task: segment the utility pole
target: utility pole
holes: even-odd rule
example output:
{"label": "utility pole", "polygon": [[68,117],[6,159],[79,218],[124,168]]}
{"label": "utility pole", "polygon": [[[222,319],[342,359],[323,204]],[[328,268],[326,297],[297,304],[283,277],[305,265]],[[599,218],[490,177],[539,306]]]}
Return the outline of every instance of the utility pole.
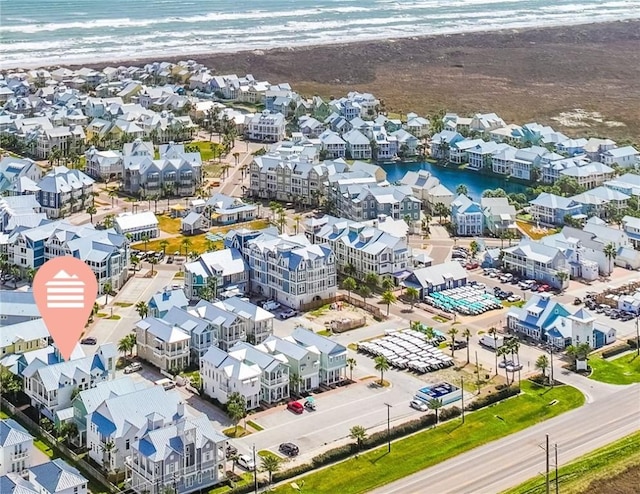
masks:
{"label": "utility pole", "polygon": [[551,342],[550,342],[549,346],[550,352],[550,387],[553,388],[554,384],[553,364],[553,346]]}
{"label": "utility pole", "polygon": [[640,314],[638,314],[636,318],[635,324],[636,330],[636,355],[640,357],[640,323],[639,325]]}
{"label": "utility pole", "polygon": [[559,487],[558,468],[558,446],[556,442],[555,444],[555,490],[555,494],[559,494]]}
{"label": "utility pole", "polygon": [[254,473],[254,490],[255,494],[258,494],[258,489],[257,472],[256,457],[256,453],[255,442],[253,445],[253,453]]}
{"label": "utility pole", "polygon": [[464,380],[462,376],[461,378],[461,404],[462,416],[461,414],[462,419],[462,423],[463,425],[465,421],[465,417],[464,410],[465,412],[464,405]]}
{"label": "utility pole", "polygon": [[478,354],[476,349],[475,354],[476,365],[477,385],[477,391],[479,395],[480,393],[480,379],[478,359]]}
{"label": "utility pole", "polygon": [[391,404],[385,403],[387,407],[387,429],[388,449],[389,454],[391,452],[391,448],[390,427],[390,410],[392,406]]}
{"label": "utility pole", "polygon": [[549,436],[550,435],[546,434],[546,446],[545,450],[546,454],[546,494],[550,494],[550,461],[549,440]]}

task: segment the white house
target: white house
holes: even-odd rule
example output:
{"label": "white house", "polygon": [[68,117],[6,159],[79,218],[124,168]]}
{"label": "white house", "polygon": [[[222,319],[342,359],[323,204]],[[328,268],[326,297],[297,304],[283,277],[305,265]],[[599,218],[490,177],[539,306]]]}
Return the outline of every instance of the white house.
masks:
{"label": "white house", "polygon": [[114,219],[114,227],[117,232],[128,237],[132,241],[142,241],[144,238],[149,239],[157,238],[160,234],[159,223],[154,213],[150,211],[136,213],[122,213]]}
{"label": "white house", "polygon": [[313,347],[306,347],[297,343],[272,335],[259,345],[256,348],[263,352],[273,355],[284,355],[288,361],[291,380],[290,385],[291,391],[299,393],[312,391],[318,388],[320,384],[320,351]]}
{"label": "white house", "polygon": [[311,351],[319,353],[320,357],[319,380],[321,385],[332,385],[344,379],[347,363],[347,351],[346,347],[332,340],[303,327],[297,327],[290,336],[283,338],[286,340],[299,345]]}
{"label": "white house", "polygon": [[181,328],[164,320],[153,317],[147,317],[136,324],[137,353],[139,357],[149,362],[164,371],[181,370],[187,368],[190,362],[190,335]]}
{"label": "white house", "polygon": [[640,152],[632,146],[624,146],[624,147],[608,149],[601,153],[601,159],[604,164],[611,166],[616,164],[625,168],[633,167],[637,162]]}
{"label": "white house", "polygon": [[481,236],[484,228],[484,214],[481,205],[473,201],[463,194],[461,194],[451,203],[451,218],[457,235],[464,236]]}
{"label": "white house", "polygon": [[32,467],[29,471],[28,480],[40,494],[88,494],[88,480],[76,469],[59,457],[48,462]]}
{"label": "white house", "polygon": [[284,115],[280,113],[272,113],[266,110],[257,114],[246,123],[245,130],[245,137],[250,140],[262,142],[277,142],[285,138],[286,121]]}
{"label": "white house", "polygon": [[33,447],[33,437],[18,423],[12,419],[2,419],[0,422],[0,477],[9,473],[14,473],[22,475],[28,470],[31,465],[31,459]]}
{"label": "white house", "polygon": [[248,282],[250,274],[246,260],[238,249],[230,248],[202,254],[196,261],[185,264],[185,293],[190,300],[198,300],[203,289],[210,288],[216,298],[221,292],[235,288],[240,294],[244,294],[248,288]]}

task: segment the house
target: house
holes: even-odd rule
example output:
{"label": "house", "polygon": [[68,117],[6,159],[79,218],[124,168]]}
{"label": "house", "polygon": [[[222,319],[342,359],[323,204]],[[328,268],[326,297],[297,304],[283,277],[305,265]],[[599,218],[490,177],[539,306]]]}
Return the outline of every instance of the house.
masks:
{"label": "house", "polygon": [[583,214],[583,204],[571,199],[549,193],[541,193],[533,200],[529,202],[530,206],[530,214],[535,222],[548,225],[560,224],[564,224],[564,219],[566,216],[575,217]]}
{"label": "house", "polygon": [[427,137],[429,132],[430,126],[429,120],[423,117],[420,117],[414,113],[407,113],[407,120],[403,127],[410,133],[415,136],[419,138]]}
{"label": "house", "polygon": [[627,235],[630,241],[635,249],[640,249],[640,218],[633,217],[627,215],[622,218],[622,226],[623,230]]}
{"label": "house", "polygon": [[136,493],[161,494],[166,491],[166,486],[172,486],[176,494],[208,491],[211,487],[225,480],[225,468],[227,461],[225,449],[228,438],[214,429],[207,416],[201,414],[196,417],[183,416],[172,422],[167,421],[163,422],[158,417],[150,417],[145,431],[131,444],[131,455],[127,458],[126,467],[128,484]]}
{"label": "house", "polygon": [[493,155],[500,152],[501,150],[510,148],[510,146],[506,144],[499,144],[492,141],[484,142],[486,141],[481,141],[473,147],[466,149],[466,153],[468,162],[468,168],[474,170],[489,169],[493,169],[494,165],[493,160]]}
{"label": "house", "polygon": [[258,208],[256,205],[245,203],[242,199],[225,195],[220,193],[216,193],[206,201],[205,205],[201,211],[192,209],[185,217],[181,219],[181,230],[185,233],[192,234],[198,231],[208,231],[212,226],[219,225],[226,225],[251,221],[255,219]]}
{"label": "house", "polygon": [[202,333],[200,340],[194,343],[194,352],[199,354],[201,359],[203,350],[205,354],[209,346],[216,345],[226,351],[235,344],[247,340],[247,316],[241,317],[235,313],[206,300],[201,300],[194,309],[189,310],[189,313],[208,323],[208,331]]}
{"label": "house", "polygon": [[76,469],[59,457],[48,462],[30,468],[29,473],[28,480],[40,494],[88,494],[88,480]]}
{"label": "house", "polygon": [[201,317],[198,310],[179,307],[171,307],[163,317],[166,322],[180,329],[190,336],[189,347],[192,363],[199,362],[200,358],[205,354],[209,347],[220,345],[219,336],[225,337],[225,330],[226,326],[225,321],[235,321],[231,318],[215,318],[208,319]]}
{"label": "house", "polygon": [[572,314],[567,307],[553,299],[551,294],[544,293],[533,295],[522,308],[512,307],[507,314],[507,327],[513,331],[560,349],[570,345],[577,345],[583,343],[589,344],[591,348],[597,348],[606,342],[611,342],[608,328],[605,335],[596,335],[596,332],[603,332],[602,328],[594,326],[595,318],[582,307]]}
{"label": "house", "polygon": [[[4,314],[0,315],[3,321],[2,330],[0,333],[0,358],[4,359],[5,356],[10,355],[20,354],[48,346],[50,337],[49,332],[42,318],[33,319],[10,325],[6,325],[4,321]],[[5,304],[4,297],[6,292],[2,292],[2,305]]]}
{"label": "house", "polygon": [[638,161],[638,157],[640,156],[640,152],[632,146],[625,146],[618,148],[612,148],[604,151],[600,154],[600,158],[603,163],[610,166],[617,165],[624,168],[634,167]]}
{"label": "house", "polygon": [[189,300],[196,300],[200,298],[202,289],[208,288],[212,290],[214,299],[222,292],[227,290],[236,289],[242,294],[246,293],[250,276],[246,256],[236,248],[228,248],[216,251],[204,253],[195,261],[185,264],[185,293]]}
{"label": "house", "polygon": [[[166,391],[161,385],[155,385],[147,388],[120,395],[111,395],[101,403],[97,407],[86,419],[87,425],[87,435],[86,446],[89,457],[104,469],[110,471],[117,469],[121,471],[125,469],[125,459],[132,455],[132,447],[138,439],[144,435],[147,431],[156,427],[174,423],[187,414],[186,408],[178,391]],[[113,442],[113,447],[105,449],[105,445]]]}
{"label": "house", "polygon": [[40,494],[40,491],[36,490],[36,487],[20,475],[15,473],[10,473],[0,477],[0,491],[4,494]]}
{"label": "house", "polygon": [[516,159],[517,148],[507,145],[493,151],[491,158],[491,167],[493,172],[497,174],[507,175],[511,175],[513,171],[513,165]]}
{"label": "house", "polygon": [[136,332],[137,354],[141,359],[145,360],[164,371],[180,371],[190,366],[190,335],[180,327],[165,320],[154,317],[147,317],[136,324]]}
{"label": "house", "polygon": [[[9,326],[40,319],[41,315],[36,305],[32,291],[2,291],[2,302],[0,305],[0,320],[2,320],[2,327]],[[8,340],[4,340],[8,347],[9,345]]]}
{"label": "house", "polygon": [[571,197],[570,200],[582,205],[582,209],[583,213],[592,216],[596,216],[600,218],[609,218],[612,212],[619,212],[626,208],[627,202],[631,197],[617,190],[601,186]]}
{"label": "house", "polygon": [[331,159],[344,158],[346,155],[347,143],[341,138],[339,134],[331,130],[325,130],[319,137],[321,144],[321,148],[324,152],[327,159]]}
{"label": "house", "polygon": [[604,164],[597,162],[591,162],[582,166],[575,166],[560,170],[559,175],[573,178],[582,187],[588,189],[592,189],[603,185],[604,182],[610,180],[614,177],[615,173],[614,169]]}
{"label": "house", "polygon": [[242,326],[246,341],[252,344],[259,344],[269,337],[273,334],[273,324],[275,317],[272,313],[252,303],[243,297],[233,296],[219,301],[214,302],[213,305],[237,316]]}
{"label": "house", "polygon": [[406,268],[408,264],[409,250],[406,240],[385,232],[373,226],[325,215],[321,218],[312,220],[306,227],[306,235],[313,244],[328,244],[334,252],[338,269],[346,273],[348,265],[355,270],[354,274],[363,280],[367,273],[373,272],[382,277],[390,277]]}
{"label": "house", "polygon": [[74,390],[83,390],[91,388],[103,381],[112,380],[115,376],[117,353],[116,346],[109,342],[98,347],[95,355],[74,359],[49,365],[49,362],[38,358],[30,363],[23,372],[24,382],[24,391],[29,398],[32,405],[43,415],[54,422],[56,412],[70,407]]}
{"label": "house", "polygon": [[494,113],[490,113],[486,114],[477,114],[473,116],[469,125],[469,129],[473,132],[477,132],[488,135],[491,131],[506,126],[504,120]]}
{"label": "house", "polygon": [[420,299],[424,299],[430,293],[466,285],[468,276],[466,270],[457,262],[453,261],[414,270],[401,284],[402,286],[415,288],[419,290],[420,294]]}
{"label": "house", "polygon": [[12,473],[24,475],[31,466],[31,459],[33,448],[33,437],[18,423],[12,419],[9,418],[0,420],[0,476]]}
{"label": "house", "polygon": [[304,235],[289,236],[285,234],[277,235],[269,229],[253,232],[246,230],[230,231],[225,239],[225,245],[239,248],[248,265],[249,281],[252,292],[277,301],[294,309],[298,309],[315,300],[333,298],[337,289],[335,255],[328,244],[311,244]]}
{"label": "house", "polygon": [[616,148],[616,142],[610,139],[594,138],[589,138],[585,144],[583,148],[588,158],[593,161],[597,161],[602,159],[602,154],[612,149]]}
{"label": "house", "polygon": [[304,115],[299,118],[298,123],[298,127],[300,131],[305,137],[310,138],[316,138],[320,136],[326,129],[326,125],[315,118],[311,116]]}
{"label": "house", "polygon": [[148,302],[148,306],[149,316],[163,319],[170,310],[174,307],[185,309],[189,306],[189,299],[186,297],[184,289],[180,288],[175,288],[165,287],[164,289],[154,294]]}
{"label": "house", "polygon": [[410,222],[420,220],[422,201],[414,197],[411,187],[403,185],[381,185],[370,183],[349,185],[348,183],[329,188],[327,197],[335,204],[336,216],[358,221],[374,219],[382,215],[395,219],[404,219]]}
{"label": "house", "polygon": [[87,174],[95,179],[100,179],[106,181],[122,178],[123,170],[122,152],[111,150],[99,151],[92,145],[85,153],[85,170]]}
{"label": "house", "polygon": [[323,336],[303,327],[296,327],[290,336],[283,338],[287,341],[298,344],[311,351],[318,352],[320,355],[319,377],[320,385],[329,386],[338,383],[344,379],[347,365],[347,351],[346,347],[329,338]]}
{"label": "house", "polygon": [[416,156],[420,142],[418,138],[404,129],[400,129],[395,131],[391,132],[390,136],[396,139],[397,143],[397,153],[399,157],[407,158],[411,156]]}
{"label": "house", "polygon": [[461,194],[451,203],[451,220],[454,226],[456,235],[463,236],[482,236],[484,228],[484,214],[481,205],[473,201],[463,194]]}
{"label": "house", "polygon": [[254,409],[260,406],[261,379],[262,373],[256,364],[249,364],[229,354],[225,351],[216,347],[211,347],[200,360],[200,369],[202,380],[202,389],[204,394],[215,399],[222,404],[227,403],[229,395],[238,393],[245,399],[247,411]]}
{"label": "house", "polygon": [[484,145],[486,143],[481,139],[464,139],[449,145],[449,161],[456,164],[461,164],[468,163],[469,159],[468,151]]}
{"label": "house", "polygon": [[249,140],[261,142],[277,142],[283,140],[285,137],[286,121],[284,115],[280,113],[272,113],[267,110],[265,110],[250,119],[246,124],[245,129],[245,137]]}
{"label": "house", "polygon": [[14,156],[6,156],[0,159],[0,193],[4,194],[7,193],[13,195],[15,188],[21,180],[27,180],[34,185],[41,179],[42,173],[41,169],[33,160],[13,157]]}
{"label": "house", "polygon": [[361,131],[354,129],[342,135],[342,139],[346,142],[346,157],[350,159],[359,160],[367,160],[372,158],[371,145],[369,140]]}
{"label": "house", "polygon": [[603,183],[604,186],[621,192],[630,196],[640,196],[640,176],[633,173],[627,173],[625,174]]}
{"label": "house", "polygon": [[503,197],[492,198],[486,197],[482,197],[480,203],[484,217],[484,226],[490,233],[498,237],[504,233],[510,231],[515,231],[517,227],[515,222],[516,218],[516,208],[510,204],[507,198]]}
{"label": "house", "polygon": [[159,223],[154,213],[150,211],[136,213],[129,213],[127,212],[119,214],[114,220],[114,228],[118,233],[127,237],[132,242],[147,240],[159,237],[160,233],[159,227]]}
{"label": "house", "polygon": [[72,419],[78,430],[78,435],[74,441],[78,446],[84,447],[87,443],[87,418],[107,399],[114,396],[119,396],[136,392],[144,389],[148,386],[143,382],[137,382],[129,376],[124,376],[117,379],[97,383],[95,387],[81,391],[77,395],[72,401],[73,413]]}
{"label": "house", "polygon": [[558,248],[529,240],[523,240],[517,245],[503,249],[502,265],[505,270],[518,274],[522,278],[536,280],[548,284],[553,287],[562,289],[567,286],[570,273],[569,261],[564,253]]}
{"label": "house", "polygon": [[454,130],[444,130],[433,135],[431,139],[430,153],[432,158],[438,159],[446,162],[450,161],[450,155],[451,147],[466,139],[459,133]]}
{"label": "house", "polygon": [[570,269],[570,274],[571,278],[580,278],[589,281],[597,280],[600,274],[607,275],[611,272],[612,264],[608,260],[604,254],[605,243],[595,235],[581,229],[565,226],[559,233],[544,237],[539,241],[545,245],[557,248],[563,251],[568,260]]}
{"label": "house", "polygon": [[290,390],[298,394],[312,391],[318,388],[320,384],[320,379],[319,375],[320,367],[320,351],[313,347],[307,347],[273,335],[255,347],[259,350],[270,355],[283,355],[287,360],[289,368],[290,383],[289,381]]}
{"label": "house", "polygon": [[43,177],[37,184],[38,190],[36,194],[37,199],[42,208],[43,212],[46,212],[49,218],[59,218],[75,212],[83,211],[92,199],[91,193],[94,180],[79,170],[75,169],[71,170],[64,166],[55,166],[52,170]]}

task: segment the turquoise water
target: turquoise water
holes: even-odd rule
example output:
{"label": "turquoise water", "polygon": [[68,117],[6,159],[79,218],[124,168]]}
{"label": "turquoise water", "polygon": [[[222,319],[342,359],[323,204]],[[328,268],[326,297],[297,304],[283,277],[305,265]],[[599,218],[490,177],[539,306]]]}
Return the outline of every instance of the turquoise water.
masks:
{"label": "turquoise water", "polygon": [[382,166],[387,173],[387,180],[392,183],[398,181],[409,171],[426,170],[439,179],[442,184],[454,193],[458,185],[462,184],[466,185],[470,195],[473,200],[479,201],[484,190],[491,189],[502,188],[508,193],[516,193],[525,192],[526,186],[521,184],[503,180],[497,177],[482,175],[476,172],[438,166],[428,162],[420,163],[396,163]]}
{"label": "turquoise water", "polygon": [[0,0],[0,67],[32,66],[74,62],[123,60],[139,57],[164,56],[259,49],[471,31],[599,22],[640,17],[640,0],[407,0],[224,0],[100,0]]}

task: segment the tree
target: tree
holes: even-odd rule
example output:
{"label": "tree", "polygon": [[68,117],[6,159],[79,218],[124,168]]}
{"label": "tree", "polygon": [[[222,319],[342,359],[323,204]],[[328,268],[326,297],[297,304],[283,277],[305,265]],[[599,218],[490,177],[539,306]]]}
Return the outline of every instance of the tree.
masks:
{"label": "tree", "polygon": [[434,341],[435,340],[437,335],[436,332],[433,327],[426,327],[424,334],[425,334],[425,340],[429,343],[433,345]]}
{"label": "tree", "polygon": [[151,266],[151,276],[155,275],[154,274],[154,267],[157,263],[158,265],[158,259],[155,257],[151,257],[148,261]]}
{"label": "tree", "polygon": [[380,371],[381,375],[380,382],[380,386],[384,385],[383,375],[385,371],[389,370],[390,366],[388,361],[385,356],[381,355],[374,358],[375,366],[375,370]]}
{"label": "tree", "polygon": [[295,221],[295,234],[297,235],[299,231],[299,224],[302,218],[303,217],[299,214],[295,214],[293,217],[294,223]]}
{"label": "tree", "polygon": [[105,295],[105,305],[109,304],[108,303],[108,298],[111,293],[113,292],[112,284],[108,281],[104,283],[103,288],[103,292]]}
{"label": "tree", "polygon": [[148,304],[144,301],[140,301],[135,305],[136,311],[142,320],[143,319],[148,316],[149,310]]}
{"label": "tree", "polygon": [[397,299],[393,292],[392,292],[388,290],[382,294],[381,298],[383,302],[387,305],[387,316],[389,315],[390,307],[391,304],[395,303]]}
{"label": "tree", "polygon": [[226,405],[227,413],[229,417],[235,425],[235,434],[237,434],[237,430],[239,421],[245,417],[247,412],[246,409],[246,401],[242,395],[238,392],[234,392],[229,395],[228,400]]}
{"label": "tree", "polygon": [[131,355],[135,346],[135,341],[128,337],[131,335],[127,335],[118,341],[118,351],[126,356],[127,354]]}
{"label": "tree", "polygon": [[361,450],[363,441],[367,438],[367,431],[363,426],[359,425],[354,425],[350,430],[350,438],[355,440],[357,445],[358,450]]}
{"label": "tree", "polygon": [[105,229],[109,229],[113,227],[114,225],[114,216],[113,214],[109,214],[104,217],[103,222],[102,222]]}
{"label": "tree", "polygon": [[497,350],[497,330],[495,327],[491,327],[488,331],[488,334],[493,337],[494,341],[495,361],[495,368],[496,376],[498,373],[498,354],[496,350]]}
{"label": "tree", "polygon": [[69,442],[70,440],[78,435],[78,429],[76,424],[72,421],[67,421],[61,423],[58,428],[58,440],[64,442]]}
{"label": "tree", "polygon": [[509,353],[509,349],[507,344],[504,345],[496,349],[495,352],[497,357],[502,357],[504,365],[506,381],[507,386],[509,386],[509,376],[507,368],[507,361],[506,357]]}
{"label": "tree", "polygon": [[457,186],[456,190],[456,194],[459,195],[463,195],[468,196],[468,188],[465,184],[461,184]]}
{"label": "tree", "polygon": [[611,273],[613,268],[612,266],[612,262],[617,256],[617,250],[614,244],[610,242],[604,246],[603,250],[604,256],[608,259],[609,263],[609,273]]}
{"label": "tree", "polygon": [[428,405],[429,409],[434,410],[435,414],[435,419],[437,425],[438,422],[438,410],[443,407],[443,403],[441,399],[433,398],[428,401]]}
{"label": "tree", "polygon": [[265,456],[261,457],[261,472],[268,472],[269,478],[269,484],[273,483],[272,482],[272,477],[273,473],[279,471],[281,466],[282,459],[278,456],[269,454]]}
{"label": "tree", "polygon": [[185,257],[187,257],[188,252],[190,248],[192,245],[192,241],[187,237],[186,237],[182,239],[181,243],[181,247],[184,247],[185,251]]}
{"label": "tree", "polygon": [[90,221],[93,225],[93,214],[94,216],[97,212],[97,208],[94,206],[90,206],[86,208],[86,213],[90,215]]}
{"label": "tree", "polygon": [[109,197],[111,197],[111,207],[114,208],[114,203],[115,199],[118,195],[118,193],[115,189],[111,189],[108,193]]}
{"label": "tree", "polygon": [[140,259],[138,256],[134,255],[132,255],[130,259],[130,261],[133,267],[134,272],[135,274],[136,270],[137,267],[140,263]]}
{"label": "tree", "polygon": [[364,285],[360,286],[358,291],[360,295],[363,298],[363,302],[366,303],[366,299],[370,297],[371,295],[371,290],[367,285]]}
{"label": "tree", "polygon": [[342,288],[348,292],[349,299],[351,299],[351,292],[355,291],[357,287],[357,283],[352,277],[348,277],[342,281]]}
{"label": "tree", "polygon": [[569,277],[569,273],[565,271],[559,271],[556,275],[561,284],[560,292],[564,290],[564,283]]}
{"label": "tree", "polygon": [[405,294],[409,300],[411,305],[411,309],[413,310],[416,301],[418,300],[419,296],[419,291],[417,288],[413,287],[407,287],[405,291]]}
{"label": "tree", "polygon": [[451,212],[449,208],[443,203],[438,203],[436,204],[435,209],[435,213],[439,216],[440,222],[441,223],[442,223],[443,217],[449,217]]}
{"label": "tree", "polygon": [[566,348],[566,353],[572,360],[572,364],[575,368],[577,360],[586,360],[588,356],[592,349],[589,344],[585,342],[575,345],[571,345]]}
{"label": "tree", "polygon": [[33,280],[37,271],[35,268],[31,268],[31,267],[27,269],[25,274],[28,281],[31,286],[32,286],[33,282]]}
{"label": "tree", "polygon": [[169,244],[168,240],[164,239],[159,242],[159,245],[162,250],[163,255],[166,255],[166,249],[169,245]]}
{"label": "tree", "polygon": [[14,374],[7,368],[3,366],[0,366],[0,394],[6,394],[11,396],[14,398],[22,389],[22,381],[19,377]]}
{"label": "tree", "polygon": [[469,247],[472,258],[476,258],[475,257],[478,252],[480,247],[477,241],[474,240],[470,243]]}
{"label": "tree", "polygon": [[15,290],[17,287],[17,282],[20,278],[20,274],[21,274],[20,268],[16,265],[11,265],[9,268],[9,273],[12,277]]}
{"label": "tree", "polygon": [[99,444],[99,447],[103,454],[103,459],[102,461],[104,470],[108,473],[111,471],[112,456],[117,450],[115,443],[111,440]]}
{"label": "tree", "polygon": [[350,381],[353,381],[352,377],[353,371],[354,368],[357,367],[357,362],[355,358],[351,357],[349,358],[347,358],[346,362],[348,369],[349,367],[350,375]]}
{"label": "tree", "polygon": [[448,330],[447,334],[451,337],[451,349],[452,357],[454,357],[455,349],[455,338],[458,333],[458,329],[454,326],[453,326]]}
{"label": "tree", "polygon": [[470,361],[470,350],[469,343],[471,335],[471,331],[467,328],[464,328],[461,334],[465,339],[466,341],[466,351],[467,355],[466,362],[468,365]]}
{"label": "tree", "polygon": [[385,277],[382,281],[381,287],[382,285],[383,290],[388,291],[393,291],[395,288],[395,284],[391,278],[387,277]]}
{"label": "tree", "polygon": [[550,368],[549,359],[546,354],[541,354],[537,359],[535,363],[535,368],[541,372],[544,379],[546,376],[547,370]]}
{"label": "tree", "polygon": [[378,286],[380,281],[379,276],[377,273],[373,272],[369,272],[365,277],[365,283],[371,287],[373,289],[374,289]]}
{"label": "tree", "polygon": [[290,374],[289,379],[290,386],[294,389],[296,394],[300,394],[300,384],[301,386],[303,380],[301,376],[299,374],[293,373],[294,374]]}

